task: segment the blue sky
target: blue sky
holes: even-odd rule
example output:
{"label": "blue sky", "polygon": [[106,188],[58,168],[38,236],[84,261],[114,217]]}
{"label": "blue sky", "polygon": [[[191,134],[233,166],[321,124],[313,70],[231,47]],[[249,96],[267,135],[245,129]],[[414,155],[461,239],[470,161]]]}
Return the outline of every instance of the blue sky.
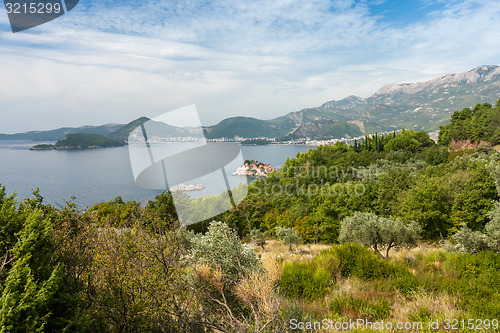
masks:
{"label": "blue sky", "polygon": [[151,117],[195,103],[205,126],[213,124],[227,117],[241,115],[267,119],[350,95],[368,97],[385,84],[422,81],[447,73],[467,71],[480,65],[497,65],[500,56],[500,2],[495,0],[399,0],[340,0],[210,1],[192,0],[176,1],[82,0],[75,9],[58,19],[25,32],[12,34],[4,8],[0,9],[0,106],[1,110],[0,133],[50,129],[58,127],[117,122],[124,123],[143,115]]}

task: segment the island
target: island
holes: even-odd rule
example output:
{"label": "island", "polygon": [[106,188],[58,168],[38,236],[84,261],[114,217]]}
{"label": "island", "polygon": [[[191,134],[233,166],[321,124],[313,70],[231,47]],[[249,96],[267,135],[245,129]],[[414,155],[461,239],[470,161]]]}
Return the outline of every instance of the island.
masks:
{"label": "island", "polygon": [[78,133],[76,134],[68,134],[64,140],[60,140],[53,144],[42,144],[33,146],[28,149],[33,150],[65,150],[88,149],[104,148],[115,147],[120,147],[126,145],[125,142],[113,139],[97,134],[92,134]]}
{"label": "island", "polygon": [[270,140],[259,138],[254,138],[252,139],[248,139],[241,141],[241,145],[268,145],[272,143],[272,141]]}
{"label": "island", "polygon": [[169,189],[171,192],[184,191],[189,191],[204,190],[205,188],[205,186],[201,184],[195,185],[186,185],[182,183],[181,184],[174,186]]}
{"label": "island", "polygon": [[265,177],[271,172],[277,170],[268,164],[253,160],[246,160],[243,165],[238,168],[232,175],[241,176]]}

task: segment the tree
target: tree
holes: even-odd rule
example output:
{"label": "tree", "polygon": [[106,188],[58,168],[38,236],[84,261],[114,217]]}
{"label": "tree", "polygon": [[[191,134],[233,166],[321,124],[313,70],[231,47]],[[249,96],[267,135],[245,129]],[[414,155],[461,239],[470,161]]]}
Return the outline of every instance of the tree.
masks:
{"label": "tree", "polygon": [[54,331],[62,331],[66,326],[71,316],[71,304],[67,304],[68,296],[62,293],[63,276],[61,264],[52,262],[53,243],[51,239],[52,228],[50,220],[42,217],[40,211],[35,210],[27,216],[24,228],[18,234],[19,240],[12,249],[13,255],[15,259],[5,283],[0,301],[0,325],[3,330],[11,332]]}
{"label": "tree", "polygon": [[428,134],[424,132],[417,132],[405,130],[398,134],[393,138],[384,146],[384,150],[389,151],[396,151],[401,150],[415,152],[420,149],[434,145],[434,141],[430,138]]}
{"label": "tree", "polygon": [[378,254],[380,246],[386,249],[385,258],[388,259],[390,249],[395,248],[400,248],[404,247],[409,248],[416,246],[419,235],[421,231],[421,227],[416,222],[412,222],[405,224],[399,219],[388,218],[380,217],[375,214],[371,213],[356,212],[353,216],[347,217],[341,222],[341,227],[339,239],[340,242],[357,242],[367,246],[372,247],[374,252]]}
{"label": "tree", "polygon": [[258,268],[258,260],[256,255],[251,246],[241,243],[236,232],[223,222],[212,221],[205,235],[201,234],[196,235],[191,239],[192,247],[188,250],[188,254],[185,258],[191,263],[196,264],[203,264],[207,265],[213,269],[219,269],[223,275],[225,280],[234,282]]}
{"label": "tree", "polygon": [[446,181],[446,177],[429,177],[424,175],[417,180],[414,186],[401,196],[400,194],[401,205],[401,209],[397,214],[405,221],[415,221],[419,223],[423,230],[423,237],[433,239],[442,239],[446,236],[451,225],[451,220],[449,216],[453,200],[452,193]]}
{"label": "tree", "polygon": [[264,245],[266,244],[266,234],[260,230],[256,229],[253,229],[250,234],[250,238],[252,239],[256,246],[260,246],[262,249],[264,253],[265,251]]}
{"label": "tree", "polygon": [[277,227],[276,230],[276,235],[281,241],[284,245],[288,245],[289,247],[290,252],[293,253],[292,245],[296,245],[297,246],[302,242],[302,238],[298,232],[292,228],[282,227]]}

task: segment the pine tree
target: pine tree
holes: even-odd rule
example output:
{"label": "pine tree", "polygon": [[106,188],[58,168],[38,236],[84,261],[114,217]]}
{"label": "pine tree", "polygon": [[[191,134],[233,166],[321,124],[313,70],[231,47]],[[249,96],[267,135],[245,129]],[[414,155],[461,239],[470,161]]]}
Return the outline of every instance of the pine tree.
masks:
{"label": "pine tree", "polygon": [[55,320],[59,321],[64,318],[57,318],[60,312],[67,311],[66,306],[61,303],[60,287],[62,282],[62,268],[57,264],[53,267],[51,261],[53,246],[51,239],[51,222],[47,219],[43,219],[40,211],[33,211],[27,217],[24,228],[19,232],[19,240],[12,250],[15,260],[5,283],[2,295],[0,299],[0,324],[2,331],[15,332],[25,332],[59,330],[64,328],[54,324]]}

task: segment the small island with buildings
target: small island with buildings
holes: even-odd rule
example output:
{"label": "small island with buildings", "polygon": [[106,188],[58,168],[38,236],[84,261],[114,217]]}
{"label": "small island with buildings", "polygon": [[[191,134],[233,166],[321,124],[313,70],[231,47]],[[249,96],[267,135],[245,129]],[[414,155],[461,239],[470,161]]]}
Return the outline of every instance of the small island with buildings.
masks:
{"label": "small island with buildings", "polygon": [[245,160],[244,164],[237,169],[232,175],[239,176],[265,177],[271,172],[277,170],[268,164],[253,160]]}

